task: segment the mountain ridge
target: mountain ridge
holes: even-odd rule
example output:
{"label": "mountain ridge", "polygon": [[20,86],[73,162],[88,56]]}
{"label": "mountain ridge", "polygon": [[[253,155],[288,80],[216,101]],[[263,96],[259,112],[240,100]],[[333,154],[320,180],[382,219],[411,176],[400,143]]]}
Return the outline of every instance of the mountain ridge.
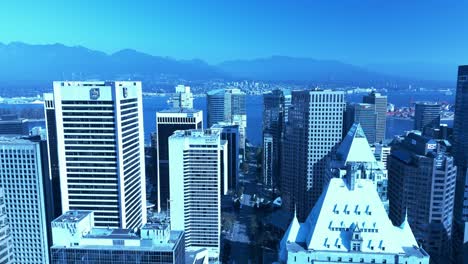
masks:
{"label": "mountain ridge", "polygon": [[[396,74],[390,69],[379,71],[373,70],[368,67],[346,63],[336,60],[320,60],[316,59],[275,55],[268,57],[247,60],[243,59],[226,61],[215,65],[209,64],[201,59],[181,60],[166,56],[158,56],[152,55],[132,49],[123,49],[112,53],[108,53],[79,46],[67,46],[60,43],[35,45],[22,42],[13,42],[6,44],[0,42],[0,82],[25,81],[48,81],[66,79],[114,79],[118,80],[131,79],[137,79],[151,83],[159,80],[188,81],[226,80],[236,80],[247,79],[263,81],[311,83],[321,84],[334,83],[346,85],[370,85],[397,82],[408,83],[415,80],[408,76]],[[417,77],[431,76],[421,74]]]}

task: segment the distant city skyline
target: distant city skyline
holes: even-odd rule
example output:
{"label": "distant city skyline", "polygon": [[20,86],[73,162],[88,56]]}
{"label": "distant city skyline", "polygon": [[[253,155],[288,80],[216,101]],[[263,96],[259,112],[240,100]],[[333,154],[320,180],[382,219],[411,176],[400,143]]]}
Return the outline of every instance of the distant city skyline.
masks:
{"label": "distant city skyline", "polygon": [[468,7],[468,3],[460,1],[431,2],[411,1],[376,2],[372,1],[347,2],[331,1],[298,1],[293,4],[277,1],[221,3],[213,1],[165,2],[142,1],[137,4],[130,1],[124,1],[114,4],[109,1],[89,2],[60,2],[50,1],[40,2],[26,1],[26,3],[11,3],[0,10],[0,42],[7,43],[18,41],[35,44],[61,43],[71,46],[82,46],[110,53],[129,48],[154,55],[172,57],[178,59],[202,59],[212,64],[234,59],[252,59],[276,55],[322,59],[331,59],[359,65],[382,63],[391,64],[420,62],[453,65],[468,60],[468,52],[464,48],[468,42],[465,32],[465,11]]}

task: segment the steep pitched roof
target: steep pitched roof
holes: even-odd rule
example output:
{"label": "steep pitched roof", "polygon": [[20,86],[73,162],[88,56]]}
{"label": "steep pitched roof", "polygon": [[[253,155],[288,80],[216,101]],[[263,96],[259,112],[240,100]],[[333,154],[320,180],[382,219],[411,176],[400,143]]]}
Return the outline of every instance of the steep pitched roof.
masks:
{"label": "steep pitched roof", "polygon": [[[290,240],[291,233],[285,234],[286,242],[301,244],[305,244],[307,250],[336,251],[350,251],[352,234],[356,227],[360,229],[362,241],[360,252],[399,254],[404,254],[406,248],[413,248],[418,246],[408,224],[402,227],[393,226],[371,180],[357,179],[355,190],[350,189],[343,179],[335,178],[330,181],[328,186],[311,212],[305,223],[299,225],[299,232],[294,234],[294,240]],[[296,230],[298,223],[293,219],[289,231]]]}
{"label": "steep pitched roof", "polygon": [[359,123],[354,123],[350,129],[337,150],[339,160],[345,164],[349,162],[377,162],[373,153],[369,146],[369,144],[362,128]]}

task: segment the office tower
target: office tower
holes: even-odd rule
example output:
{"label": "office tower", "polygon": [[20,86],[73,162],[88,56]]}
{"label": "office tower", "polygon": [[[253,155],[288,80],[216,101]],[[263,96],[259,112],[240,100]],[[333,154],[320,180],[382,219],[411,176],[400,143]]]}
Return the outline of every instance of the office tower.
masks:
{"label": "office tower", "polygon": [[426,129],[431,129],[440,127],[440,119],[441,105],[437,103],[427,102],[416,102],[415,106],[414,125],[414,129],[421,131],[426,136]]}
{"label": "office tower", "polygon": [[222,182],[221,186],[225,189],[221,191],[224,195],[229,190],[235,191],[237,186],[238,179],[239,173],[239,148],[240,140],[239,127],[240,126],[228,123],[222,122],[212,126],[211,129],[221,129],[221,139],[227,141],[228,144],[227,149],[227,162],[228,166],[227,177],[227,181],[223,181],[225,177],[222,177]]}
{"label": "office tower", "polygon": [[203,128],[203,112],[198,110],[190,109],[171,109],[165,110],[156,113],[156,124],[157,160],[157,181],[158,191],[157,193],[158,197],[157,201],[158,211],[167,210],[167,208],[170,196],[169,166],[169,152],[168,139],[174,132],[178,130],[199,129]]}
{"label": "office tower", "polygon": [[410,131],[401,141],[393,145],[391,154],[388,158],[388,167],[389,175],[388,194],[390,202],[389,216],[393,223],[398,225],[404,221],[406,214],[415,234],[416,239],[429,254],[435,263],[446,263],[451,257],[453,211],[456,175],[456,168],[454,164],[453,157],[449,154],[450,146],[446,145],[445,141],[438,142]]}
{"label": "office tower", "polygon": [[429,128],[425,129],[425,136],[430,137],[436,139],[447,140],[451,140],[453,136],[453,127],[449,127],[448,124],[441,124],[438,126],[433,128]]}
{"label": "office tower", "polygon": [[323,190],[326,170],[327,160],[336,149],[342,137],[342,123],[345,104],[343,91],[313,90],[311,91],[292,91],[292,105],[289,110],[289,120],[287,124],[283,142],[281,183],[283,196],[283,204],[288,211],[292,212],[297,204],[298,220],[303,221]]}
{"label": "office tower", "polygon": [[273,186],[273,177],[275,164],[273,158],[275,149],[274,146],[274,140],[272,135],[268,134],[263,134],[263,156],[262,160],[263,168],[263,182],[266,187],[272,188]]}
{"label": "office tower", "polygon": [[0,138],[0,186],[4,191],[4,200],[12,241],[12,252],[16,263],[49,263],[49,253],[48,228],[49,224],[48,220],[52,218],[50,209],[54,207],[51,204],[49,175],[45,166],[47,165],[47,156],[43,154],[45,153],[46,145],[33,140],[23,139],[18,137]]}
{"label": "office tower", "polygon": [[58,217],[62,213],[62,209],[60,177],[59,165],[58,161],[57,136],[56,121],[55,108],[54,103],[53,94],[48,93],[44,95],[44,105],[46,125],[47,151],[48,166],[47,167],[50,178],[52,182],[51,186],[53,197],[58,197],[54,201],[54,218]]}
{"label": "office tower", "polygon": [[[135,228],[142,226],[146,221],[146,203],[143,123],[141,82],[104,82],[53,82],[54,90],[53,94],[44,94],[48,134],[50,136],[49,148],[51,152],[51,172],[53,178],[57,168],[60,176],[60,186],[62,206],[62,213],[71,210],[94,210],[96,225],[106,227]],[[56,148],[57,157],[52,156]]]}
{"label": "office tower", "polygon": [[359,178],[359,166],[348,166],[346,177],[332,179],[305,221],[301,223],[295,215],[280,244],[279,260],[283,263],[380,263],[407,264],[429,264],[430,257],[418,243],[415,238],[409,223],[405,220],[400,226],[394,226],[388,217],[384,207],[381,202],[372,181]]}
{"label": "office tower", "polygon": [[115,264],[134,263],[168,263],[181,264],[185,263],[185,257],[184,236],[183,231],[172,231],[168,222],[147,223],[142,226],[139,233],[135,232],[131,229],[95,227],[95,217],[93,211],[85,211],[73,210],[65,213],[52,222],[53,244],[50,249],[51,253],[51,264],[74,263],[111,263]]}
{"label": "office tower", "polygon": [[[376,142],[377,118],[377,113],[375,110],[375,105],[371,104],[361,103],[349,103],[346,108],[343,125],[344,126],[343,133],[346,133],[352,127],[354,123],[359,123],[366,136],[368,143],[372,144]],[[344,137],[347,135],[345,134],[342,136]]]}
{"label": "office tower", "polygon": [[158,197],[157,196],[157,161],[157,152],[155,147],[151,146],[145,146],[145,162],[146,184],[146,190],[147,194],[146,197],[150,197],[147,199],[151,201],[156,201]]}
{"label": "office tower", "polygon": [[348,166],[352,165],[359,168],[360,178],[370,179],[375,185],[378,194],[387,212],[389,203],[387,193],[387,171],[381,163],[377,162],[368,142],[364,131],[359,123],[355,123],[348,132],[346,136],[340,144],[334,156],[332,157],[327,170],[328,175],[327,179],[336,178],[341,178],[346,176]]}
{"label": "office tower", "polygon": [[224,89],[219,89],[215,90],[207,91],[207,116],[208,128],[215,124],[219,122],[223,122],[230,121],[231,116],[230,99],[230,95],[226,93]]}
{"label": "office tower", "polygon": [[239,124],[240,140],[240,145],[241,155],[244,154],[246,138],[247,119],[246,116],[246,107],[245,100],[246,94],[239,89],[234,88],[220,89],[207,92],[207,108],[208,128],[219,122],[225,122]]}
{"label": "office tower", "polygon": [[28,120],[27,119],[19,118],[15,115],[7,114],[9,115],[2,115],[0,118],[0,135],[28,135],[29,133],[28,124]]}
{"label": "office tower", "polygon": [[363,103],[374,104],[375,106],[375,110],[377,114],[376,137],[375,142],[380,142],[385,139],[386,125],[387,100],[387,97],[373,91],[370,94],[363,97]]}
{"label": "office tower", "polygon": [[387,159],[390,154],[391,150],[391,145],[390,147],[389,142],[386,142],[385,139],[382,143],[378,143],[372,144],[370,145],[371,149],[371,150],[374,154],[374,156],[378,162],[380,162],[385,170],[387,170]]}
{"label": "office tower", "polygon": [[241,114],[237,115],[233,115],[232,118],[232,122],[233,124],[238,126],[239,132],[239,144],[240,154],[244,159],[245,154],[247,129],[247,118],[246,114]]}
{"label": "office tower", "polygon": [[[264,146],[264,151],[272,151],[269,153],[264,152],[264,161],[268,163],[263,163],[264,182],[269,188],[279,186],[279,177],[281,161],[281,142],[284,129],[285,119],[285,97],[282,90],[277,89],[263,95],[264,102],[263,115],[263,135],[264,137],[263,142],[272,143],[272,146]],[[270,138],[265,138],[266,134]]]}
{"label": "office tower", "polygon": [[190,86],[178,85],[175,88],[175,93],[172,97],[171,100],[172,104],[172,108],[177,109],[193,109],[193,95],[190,90]]}
{"label": "office tower", "polygon": [[[284,97],[284,123],[287,123],[288,121],[288,115],[289,107],[291,106],[292,100],[292,95],[290,90],[288,89],[282,89]],[[283,128],[285,125],[286,124],[283,124]]]}
{"label": "office tower", "polygon": [[464,65],[458,67],[458,73],[456,94],[455,101],[455,112],[453,132],[453,154],[457,168],[456,196],[455,201],[454,242],[454,255],[457,261],[461,263],[464,261],[468,262],[468,250],[463,250],[467,245],[464,246],[464,241],[468,241],[468,231],[464,231],[468,228],[468,210],[463,208],[468,208],[468,123],[468,65]]}
{"label": "office tower", "polygon": [[209,129],[205,130],[194,130],[176,131],[169,139],[170,196],[170,207],[171,225],[173,229],[185,231],[185,246],[190,250],[202,248],[207,248],[211,259],[218,259],[220,251],[221,209],[221,176],[226,175],[227,163],[223,162],[227,159],[227,142],[221,139],[221,131],[217,129]]}
{"label": "office tower", "polygon": [[0,263],[6,263],[4,264],[14,263],[14,262],[11,233],[9,226],[9,224],[6,207],[5,203],[5,199],[3,189],[0,188]]}

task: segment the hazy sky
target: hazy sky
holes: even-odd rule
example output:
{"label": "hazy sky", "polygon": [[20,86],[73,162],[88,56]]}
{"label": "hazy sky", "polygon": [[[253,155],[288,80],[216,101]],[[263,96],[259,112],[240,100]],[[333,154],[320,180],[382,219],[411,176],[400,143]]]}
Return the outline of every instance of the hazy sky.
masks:
{"label": "hazy sky", "polygon": [[231,1],[227,0],[209,1],[202,0],[196,1],[106,1],[102,0],[90,1],[79,0],[59,1],[12,1],[8,5],[7,1],[0,2],[0,42],[20,41],[34,44],[61,43],[72,46],[79,45],[109,53],[126,48],[130,48],[155,55],[168,56],[181,59],[201,58],[213,64],[228,59],[240,59],[282,55],[341,60],[345,62],[358,64],[400,62],[423,62],[461,64],[468,62],[468,1],[434,0],[418,1],[400,0],[310,1]]}

